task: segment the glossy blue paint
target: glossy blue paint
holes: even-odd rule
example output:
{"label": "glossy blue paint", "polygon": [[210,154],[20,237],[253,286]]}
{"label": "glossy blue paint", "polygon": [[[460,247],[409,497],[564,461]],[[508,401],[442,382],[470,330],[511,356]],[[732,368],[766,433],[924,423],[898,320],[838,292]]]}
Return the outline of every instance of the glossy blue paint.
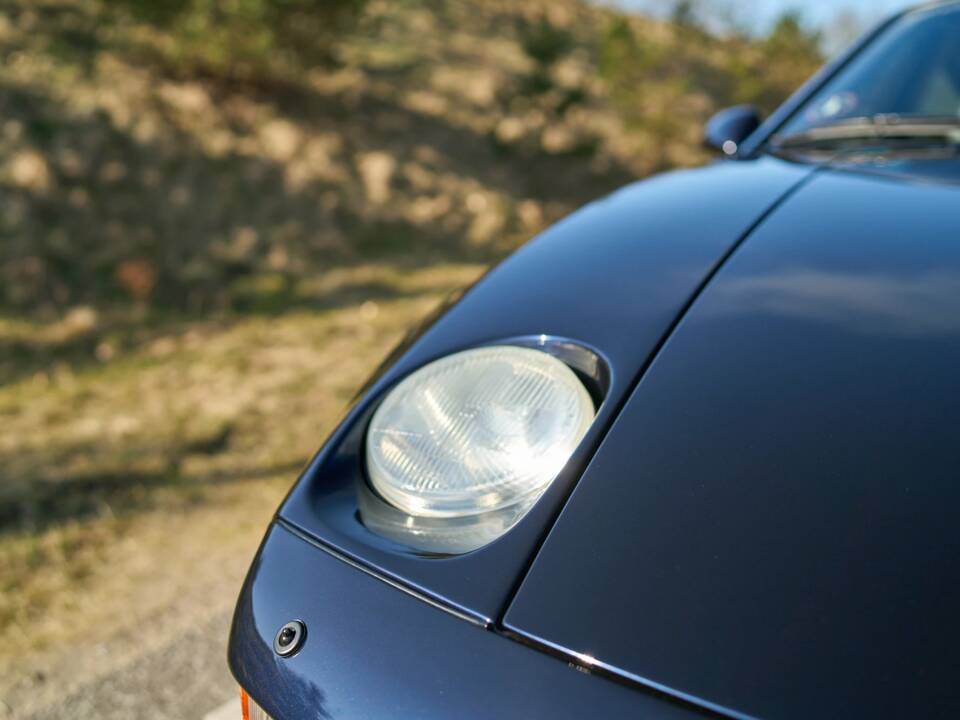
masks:
{"label": "glossy blue paint", "polygon": [[[229,661],[235,677],[274,718],[305,720],[412,718],[423,720],[455,718],[557,718],[656,718],[660,720],[688,720],[705,716],[670,700],[592,675],[565,662],[443,612],[326,553],[277,525],[268,533],[242,591],[232,626]],[[271,649],[275,632],[291,618],[305,622],[308,636],[300,652],[289,658],[280,658]]]}
{"label": "glossy blue paint", "polygon": [[960,535],[956,528],[960,499],[960,188],[825,171],[793,195],[749,237],[695,302],[639,384],[557,521],[504,619],[507,628],[549,646],[592,655],[629,677],[742,713],[762,717],[956,717],[960,712],[960,619]]}
{"label": "glossy blue paint", "polygon": [[[540,236],[492,271],[418,339],[372,387],[310,465],[280,511],[280,517],[329,546],[483,621],[492,622],[501,612],[539,544],[642,368],[700,285],[762,214],[812,171],[810,167],[771,157],[749,162],[719,164],[708,168],[672,173],[639,183],[586,207]],[[602,356],[608,369],[608,388],[594,424],[570,462],[530,512],[504,536],[481,549],[456,557],[430,557],[379,537],[358,521],[357,486],[365,482],[362,448],[367,420],[385,391],[406,374],[433,359],[464,348],[515,337],[543,335],[576,339]]]}

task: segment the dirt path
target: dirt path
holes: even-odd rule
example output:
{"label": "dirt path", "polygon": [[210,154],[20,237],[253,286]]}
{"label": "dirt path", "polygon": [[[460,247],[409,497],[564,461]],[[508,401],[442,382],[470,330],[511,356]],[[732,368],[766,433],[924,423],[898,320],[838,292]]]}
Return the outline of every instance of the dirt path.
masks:
{"label": "dirt path", "polygon": [[199,720],[231,699],[236,694],[236,686],[226,667],[226,643],[231,611],[221,611],[181,635],[126,662],[104,675],[75,687],[62,699],[47,698],[52,702],[33,711],[13,716],[27,720],[78,720],[89,718],[104,720]]}

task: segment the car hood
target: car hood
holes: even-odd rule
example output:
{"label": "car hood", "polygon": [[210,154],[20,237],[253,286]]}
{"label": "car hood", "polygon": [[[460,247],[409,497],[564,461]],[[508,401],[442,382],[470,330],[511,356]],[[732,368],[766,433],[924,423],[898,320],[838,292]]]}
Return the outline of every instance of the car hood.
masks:
{"label": "car hood", "polygon": [[[279,511],[280,520],[343,555],[486,625],[497,622],[531,559],[639,375],[698,289],[759,220],[815,172],[810,166],[766,157],[748,162],[723,162],[709,167],[669,173],[633,185],[585,207],[543,233],[489,273],[424,332],[408,343],[377,377],[307,468]],[[571,459],[530,511],[500,538],[470,553],[440,557],[423,554],[381,537],[358,520],[358,496],[366,487],[363,450],[366,426],[375,407],[398,381],[424,364],[454,352],[494,342],[518,342],[559,342],[596,350],[599,405],[596,418]]]}
{"label": "car hood", "polygon": [[955,717],[960,711],[960,621],[960,272],[960,188],[824,170],[787,199],[756,228],[700,294],[640,380],[553,527],[503,619],[506,630],[530,642],[572,654],[588,669],[631,679],[734,715],[775,718],[862,716]]}

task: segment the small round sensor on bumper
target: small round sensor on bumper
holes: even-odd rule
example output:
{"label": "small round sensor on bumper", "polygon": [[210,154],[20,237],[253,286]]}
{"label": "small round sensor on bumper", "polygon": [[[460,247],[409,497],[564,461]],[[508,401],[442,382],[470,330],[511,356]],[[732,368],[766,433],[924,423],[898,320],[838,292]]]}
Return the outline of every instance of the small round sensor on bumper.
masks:
{"label": "small round sensor on bumper", "polygon": [[298,620],[294,620],[283,625],[277,633],[274,640],[274,651],[279,655],[283,657],[287,657],[292,655],[300,649],[306,637],[306,629],[305,624]]}

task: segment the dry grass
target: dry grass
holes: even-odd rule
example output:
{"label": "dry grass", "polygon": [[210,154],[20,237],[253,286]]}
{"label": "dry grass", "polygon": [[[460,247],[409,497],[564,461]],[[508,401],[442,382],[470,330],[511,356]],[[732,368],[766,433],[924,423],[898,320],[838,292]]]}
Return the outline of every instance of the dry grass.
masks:
{"label": "dry grass", "polygon": [[89,669],[75,664],[76,657],[87,657],[104,672],[110,665],[96,648],[121,641],[139,627],[136,651],[143,652],[151,642],[142,627],[192,621],[231,604],[264,526],[299,469],[327,434],[361,382],[404,331],[452,289],[475,278],[481,266],[444,266],[398,278],[397,283],[412,289],[413,296],[327,311],[191,325],[159,336],[121,359],[74,371],[67,366],[52,374],[40,373],[0,388],[0,413],[7,419],[0,454],[9,481],[4,487],[9,507],[17,507],[22,529],[0,536],[0,692],[20,701],[25,682],[32,696],[37,693],[36,673],[61,675],[65,685]]}

